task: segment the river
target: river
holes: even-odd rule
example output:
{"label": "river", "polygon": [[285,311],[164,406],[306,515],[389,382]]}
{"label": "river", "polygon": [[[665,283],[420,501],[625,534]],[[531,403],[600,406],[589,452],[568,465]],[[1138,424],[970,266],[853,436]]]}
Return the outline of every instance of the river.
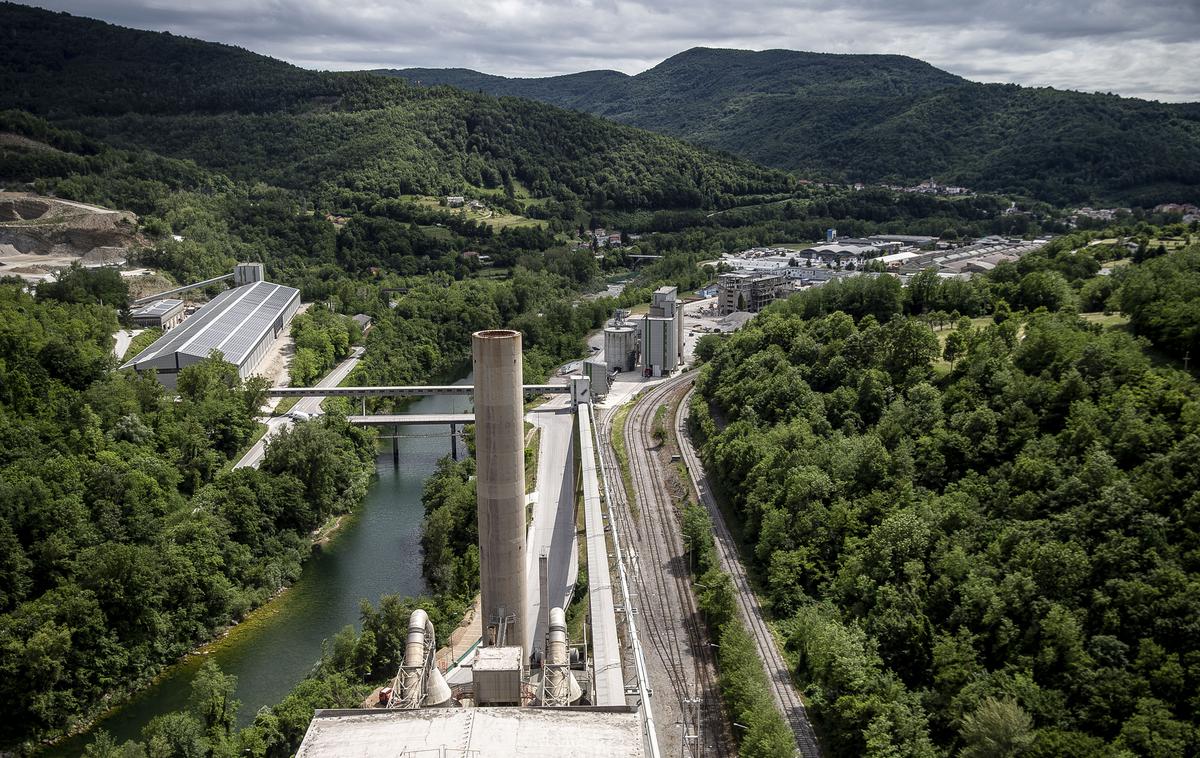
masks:
{"label": "river", "polygon": [[[301,577],[289,590],[236,626],[226,637],[206,648],[207,654],[191,656],[166,671],[158,681],[97,724],[95,729],[105,729],[118,741],[140,738],[141,729],[155,716],[187,707],[192,677],[209,658],[238,678],[236,696],[241,702],[238,718],[240,727],[251,723],[258,709],[278,703],[308,673],[321,656],[322,643],[350,623],[359,627],[359,605],[364,598],[374,603],[384,594],[416,595],[424,592],[419,545],[423,510],[421,502],[422,486],[440,459],[451,451],[446,427],[400,427],[400,466],[394,467],[390,440],[383,440],[376,464],[377,475],[359,512],[345,520],[333,539],[305,562]],[[411,413],[468,412],[470,396],[435,396],[416,400],[405,409]],[[56,756],[79,755],[92,736],[88,734],[64,742],[45,754]],[[470,375],[456,383],[471,383]]]}

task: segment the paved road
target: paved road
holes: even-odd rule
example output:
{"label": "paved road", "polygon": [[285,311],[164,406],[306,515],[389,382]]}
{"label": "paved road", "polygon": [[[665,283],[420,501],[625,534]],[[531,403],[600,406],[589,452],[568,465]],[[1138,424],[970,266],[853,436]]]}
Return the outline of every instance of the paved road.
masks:
{"label": "paved road", "polygon": [[137,329],[133,330],[119,330],[114,333],[114,354],[119,363],[128,349],[133,339],[143,331],[143,329]]}
{"label": "paved road", "polygon": [[816,736],[803,703],[790,676],[790,671],[766,622],[762,608],[749,582],[737,552],[736,545],[711,492],[705,471],[687,433],[686,425],[691,389],[676,414],[675,425],[682,456],[694,486],[713,521],[715,541],[722,569],[732,577],[741,619],[755,642],[770,683],[772,698],[792,729],[801,754],[806,758],[819,758],[821,754]]}
{"label": "paved road", "polygon": [[541,430],[536,485],[537,496],[527,539],[528,551],[527,582],[528,606],[535,623],[527,625],[529,650],[541,650],[544,646],[548,608],[543,609],[540,591],[539,557],[544,550],[549,554],[547,592],[550,607],[566,607],[573,592],[578,570],[578,544],[575,526],[575,451],[578,443],[573,434],[574,416],[569,396],[557,395],[530,412],[526,418]]}
{"label": "paved road", "polygon": [[[285,416],[264,419],[269,429],[234,466],[234,468],[251,467],[257,468],[264,459],[267,441],[282,429],[288,428],[293,424],[292,419]],[[360,346],[352,348],[351,355],[322,378],[315,386],[320,387],[336,387],[354,369],[366,350]],[[299,400],[292,410],[315,415],[322,415],[321,403],[325,397],[307,397]]]}

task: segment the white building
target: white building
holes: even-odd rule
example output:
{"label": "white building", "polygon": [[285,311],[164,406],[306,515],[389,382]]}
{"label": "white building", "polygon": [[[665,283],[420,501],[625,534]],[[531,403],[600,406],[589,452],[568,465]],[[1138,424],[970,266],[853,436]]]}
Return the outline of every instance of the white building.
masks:
{"label": "white building", "polygon": [[134,324],[141,327],[168,330],[177,326],[183,321],[184,301],[177,299],[158,300],[131,311],[130,317]]}

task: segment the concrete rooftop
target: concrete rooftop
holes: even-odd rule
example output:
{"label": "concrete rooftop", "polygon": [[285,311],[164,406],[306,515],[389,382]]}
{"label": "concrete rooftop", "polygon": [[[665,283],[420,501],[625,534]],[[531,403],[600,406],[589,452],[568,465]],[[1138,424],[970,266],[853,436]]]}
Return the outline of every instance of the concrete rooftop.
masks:
{"label": "concrete rooftop", "polygon": [[411,710],[317,710],[296,758],[372,758],[376,756],[394,758],[443,755],[449,758],[508,758],[513,755],[522,758],[583,758],[621,756],[639,758],[645,755],[638,713],[626,708],[595,709],[498,707],[494,708],[442,708]]}

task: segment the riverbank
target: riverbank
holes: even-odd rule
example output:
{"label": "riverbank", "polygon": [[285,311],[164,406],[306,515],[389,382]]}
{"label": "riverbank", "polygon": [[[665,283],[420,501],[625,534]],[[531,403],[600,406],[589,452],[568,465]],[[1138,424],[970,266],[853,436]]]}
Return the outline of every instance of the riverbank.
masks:
{"label": "riverbank", "polygon": [[[284,610],[280,607],[288,593],[300,579],[295,582],[278,587],[234,622],[217,628],[208,638],[198,642],[189,650],[173,660],[164,663],[153,675],[143,679],[129,687],[110,693],[103,698],[90,716],[57,739],[39,744],[34,754],[46,756],[78,755],[92,734],[127,708],[175,677],[194,674],[204,662],[217,653],[236,636],[267,622]],[[338,532],[359,513],[366,499],[365,493],[346,513],[334,515],[309,536],[310,549],[300,565],[307,566],[319,552],[331,543]],[[376,470],[364,470],[361,474],[368,486],[377,476]]]}
{"label": "riverbank", "polygon": [[[322,654],[322,643],[348,627],[361,625],[360,601],[377,603],[384,594],[420,595],[426,592],[419,556],[423,507],[420,500],[424,482],[447,452],[446,438],[415,427],[395,441],[385,440],[379,446],[370,486],[361,504],[348,514],[331,517],[316,530],[304,535],[315,547],[306,557],[301,575],[290,587],[167,669],[120,704],[111,703],[85,733],[58,746],[49,755],[80,755],[96,730],[107,730],[117,742],[141,738],[142,728],[156,716],[189,708],[191,680],[206,661],[215,660],[223,672],[239,678],[235,697],[242,702],[237,725],[248,726],[262,707],[275,707],[308,675]],[[440,396],[417,400],[406,409],[415,413],[464,412],[470,402],[467,396]],[[399,445],[400,467],[393,466],[392,444]]]}

